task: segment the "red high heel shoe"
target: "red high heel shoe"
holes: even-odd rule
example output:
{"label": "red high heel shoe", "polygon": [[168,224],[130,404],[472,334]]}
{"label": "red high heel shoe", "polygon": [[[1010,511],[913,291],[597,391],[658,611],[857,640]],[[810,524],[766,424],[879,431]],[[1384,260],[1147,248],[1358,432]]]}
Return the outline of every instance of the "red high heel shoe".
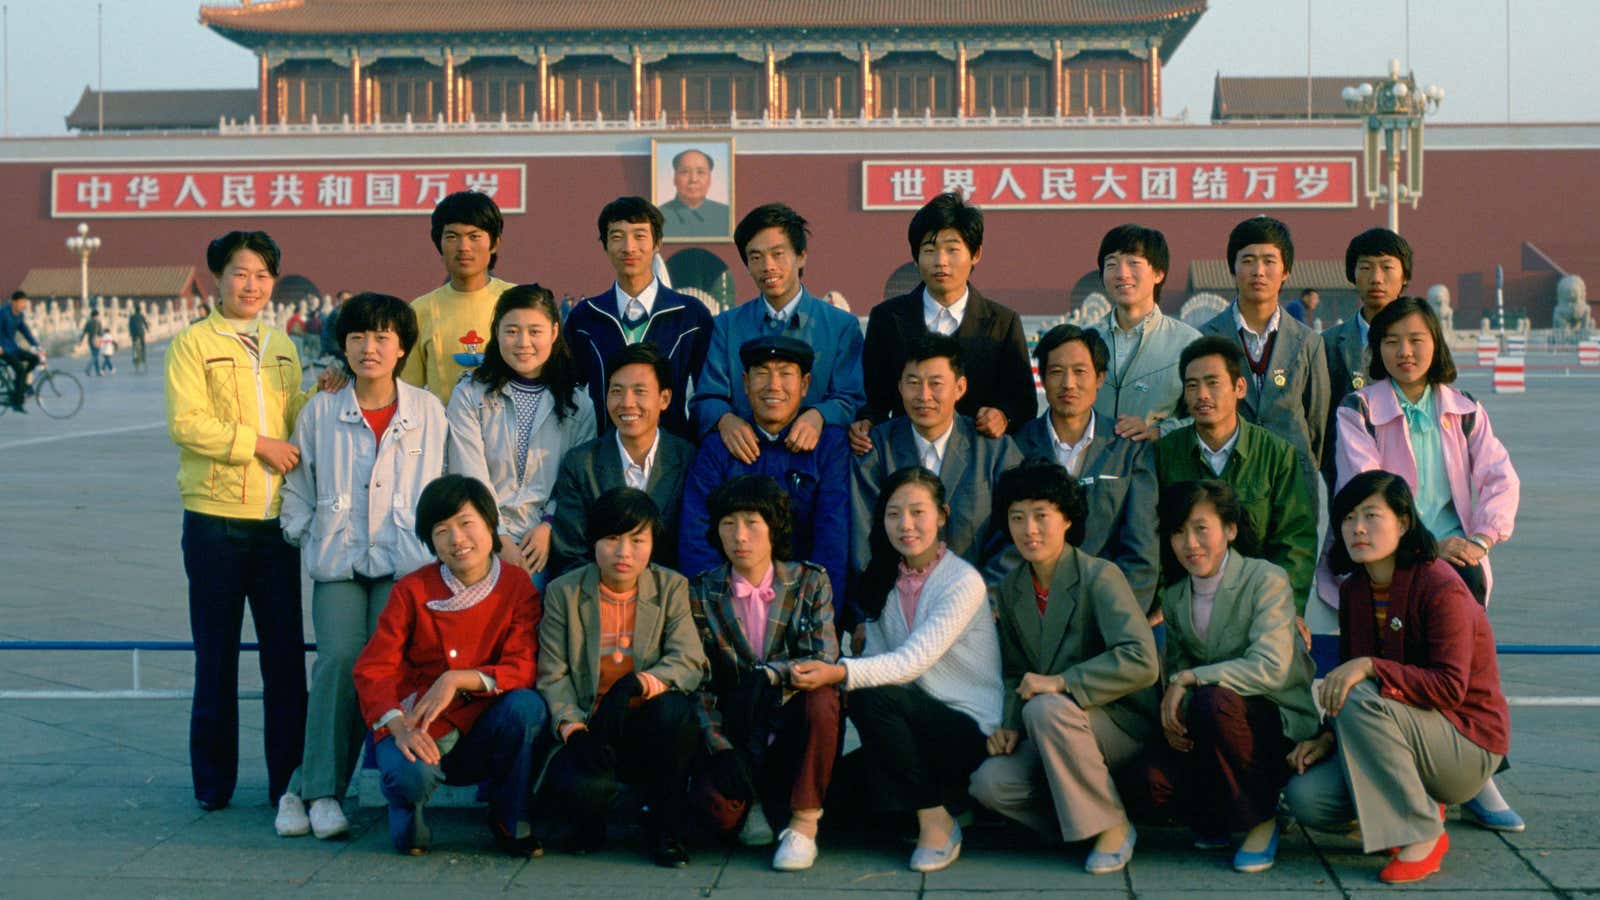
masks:
{"label": "red high heel shoe", "polygon": [[1397,857],[1391,860],[1379,873],[1380,881],[1391,884],[1400,884],[1420,881],[1441,870],[1443,858],[1449,847],[1448,833],[1441,833],[1435,846],[1428,856],[1421,860],[1413,861],[1402,860]]}

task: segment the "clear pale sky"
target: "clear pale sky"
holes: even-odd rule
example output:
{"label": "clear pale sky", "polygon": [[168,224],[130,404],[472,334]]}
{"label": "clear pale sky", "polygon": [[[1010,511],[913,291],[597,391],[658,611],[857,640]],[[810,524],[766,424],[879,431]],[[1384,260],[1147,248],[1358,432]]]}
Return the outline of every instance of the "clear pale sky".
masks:
{"label": "clear pale sky", "polygon": [[[1164,111],[1173,115],[1187,107],[1191,121],[1204,122],[1209,116],[1214,75],[1304,75],[1307,70],[1307,10],[1312,23],[1311,72],[1321,75],[1370,75],[1383,73],[1391,56],[1406,61],[1406,0],[1214,0],[1164,72]],[[104,0],[104,68],[106,89],[254,87],[255,69],[251,54],[199,26],[197,0]],[[1600,46],[1600,3],[1595,0],[1510,0],[1510,117],[1514,121],[1600,121],[1600,82],[1593,73],[1595,49]],[[96,3],[91,0],[5,0],[8,14],[9,128],[12,135],[65,134],[64,120],[85,85],[96,83]],[[1437,83],[1448,92],[1437,121],[1505,122],[1508,110],[1506,0],[1410,0],[1410,64],[1421,84]]]}

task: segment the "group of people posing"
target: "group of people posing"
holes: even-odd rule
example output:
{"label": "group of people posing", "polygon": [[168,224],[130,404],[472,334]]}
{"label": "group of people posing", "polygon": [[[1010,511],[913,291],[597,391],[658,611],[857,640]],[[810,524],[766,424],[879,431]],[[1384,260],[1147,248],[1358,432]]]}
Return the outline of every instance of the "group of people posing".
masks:
{"label": "group of people posing", "polygon": [[[782,203],[749,211],[733,238],[760,295],[718,316],[653,276],[663,215],[643,197],[618,197],[596,219],[615,284],[561,315],[550,290],[492,276],[504,224],[491,198],[461,192],[436,207],[430,232],[449,281],[412,302],[366,292],[343,303],[334,328],[345,362],[306,393],[293,343],[259,319],[279,271],[279,248],[262,232],[229,232],[206,251],[222,301],[167,350],[167,406],[184,504],[183,549],[197,658],[190,750],[197,801],[210,810],[230,803],[238,767],[237,659],[246,604],[260,641],[269,790],[280,835],[347,833],[342,798],[370,739],[398,851],[426,852],[425,802],[439,783],[482,784],[494,839],[509,854],[538,855],[534,809],[564,821],[569,851],[600,851],[623,788],[640,803],[650,854],[662,866],[687,865],[689,832],[700,827],[774,850],[779,871],[813,865],[823,811],[916,817],[911,869],[934,872],[956,861],[976,803],[1062,842],[1086,842],[1089,873],[1118,872],[1133,857],[1139,823],[1187,823],[1199,849],[1229,850],[1242,873],[1271,867],[1288,817],[1392,854],[1380,878],[1412,882],[1437,871],[1448,846],[1444,803],[1493,829],[1524,827],[1493,785],[1510,740],[1487,609],[1490,549],[1511,536],[1520,484],[1482,406],[1461,391],[1437,314],[1403,290],[1412,272],[1411,247],[1384,228],[1357,234],[1345,256],[1361,309],[1321,335],[1278,307],[1295,255],[1288,227],[1266,216],[1243,220],[1227,238],[1238,299],[1197,332],[1158,307],[1170,255],[1161,232],[1130,223],[1106,233],[1095,257],[1115,309],[1099,324],[1049,328],[1030,351],[1018,314],[977,291],[984,216],[956,193],[938,196],[913,215],[906,237],[924,283],[873,308],[866,326],[804,289],[808,223]],[[300,564],[310,573],[317,658],[306,691]],[[1340,660],[1313,691],[1312,633],[1336,634]],[[841,758],[847,721],[861,748]],[[1036,410],[1035,364],[1048,406]]]}

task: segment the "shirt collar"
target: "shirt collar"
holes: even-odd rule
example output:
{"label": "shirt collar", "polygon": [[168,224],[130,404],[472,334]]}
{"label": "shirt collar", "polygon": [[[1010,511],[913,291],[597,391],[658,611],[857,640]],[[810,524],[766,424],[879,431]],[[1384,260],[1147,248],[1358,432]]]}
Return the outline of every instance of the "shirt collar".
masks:
{"label": "shirt collar", "polygon": [[619,283],[614,282],[614,293],[616,300],[619,317],[625,317],[628,304],[630,300],[638,300],[645,310],[646,318],[652,313],[659,286],[659,280],[653,277],[649,284],[635,297],[629,296]]}
{"label": "shirt collar", "polygon": [[795,294],[785,301],[780,308],[774,308],[772,304],[763,297],[766,314],[773,318],[786,320],[797,311],[798,303],[805,292],[802,284],[796,288]]}
{"label": "shirt collar", "polygon": [[1235,326],[1258,339],[1262,339],[1278,330],[1283,312],[1281,305],[1276,308],[1263,331],[1258,333],[1247,324],[1243,317],[1237,301],[1234,302],[1232,309]]}
{"label": "shirt collar", "polygon": [[941,306],[933,297],[925,286],[923,292],[923,317],[926,326],[931,330],[941,310],[946,308],[958,325],[962,324],[970,296],[970,286],[964,289],[961,296],[947,307]]}
{"label": "shirt collar", "polygon": [[1361,313],[1359,308],[1355,314],[1361,346],[1364,347],[1367,345],[1370,328],[1370,323]]}
{"label": "shirt collar", "polygon": [[[1050,438],[1058,452],[1063,452],[1075,455],[1083,450],[1093,441],[1095,434],[1095,425],[1096,419],[1094,413],[1091,409],[1090,417],[1083,433],[1078,442],[1071,444],[1064,443],[1059,439],[1052,423],[1047,421]],[[1051,415],[1047,409],[1046,416]]]}
{"label": "shirt collar", "polygon": [[1127,335],[1142,334],[1148,325],[1158,319],[1161,314],[1159,305],[1153,305],[1150,311],[1143,317],[1130,329],[1121,328],[1114,308],[1110,315],[1110,324],[1112,329],[1119,334]]}
{"label": "shirt collar", "polygon": [[1209,457],[1225,457],[1233,451],[1244,429],[1244,424],[1242,420],[1237,423],[1235,433],[1226,441],[1222,447],[1215,451],[1211,450],[1200,435],[1197,428],[1196,432],[1196,441],[1201,453]]}
{"label": "shirt collar", "polygon": [[660,444],[660,429],[658,426],[650,448],[646,454],[644,462],[641,466],[633,462],[632,458],[628,453],[621,440],[620,431],[614,431],[617,446],[620,456],[624,472],[634,469],[642,469],[647,478],[652,470]]}
{"label": "shirt collar", "polygon": [[951,436],[954,430],[954,419],[941,436],[930,441],[922,436],[921,432],[913,426],[912,433],[917,451],[919,461],[929,447],[932,447],[941,464],[945,457],[945,452]]}

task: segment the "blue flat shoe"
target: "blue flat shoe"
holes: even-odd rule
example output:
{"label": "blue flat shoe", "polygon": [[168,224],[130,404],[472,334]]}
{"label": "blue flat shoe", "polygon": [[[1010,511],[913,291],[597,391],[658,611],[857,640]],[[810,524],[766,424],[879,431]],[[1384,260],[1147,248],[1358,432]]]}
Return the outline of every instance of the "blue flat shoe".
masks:
{"label": "blue flat shoe", "polygon": [[1247,851],[1241,848],[1235,853],[1233,864],[1235,871],[1243,873],[1258,873],[1270,869],[1274,864],[1282,828],[1280,824],[1275,820],[1270,840],[1266,848],[1258,852]]}
{"label": "blue flat shoe", "polygon": [[961,827],[958,822],[954,827],[945,846],[937,849],[925,848],[918,848],[914,850],[908,866],[914,871],[926,873],[942,870],[950,865],[959,857],[963,836]]}
{"label": "blue flat shoe", "polygon": [[1525,821],[1511,808],[1495,811],[1486,808],[1474,798],[1462,804],[1461,808],[1480,826],[1488,830],[1517,833],[1523,832],[1526,827]]}
{"label": "blue flat shoe", "polygon": [[1114,853],[1099,851],[1092,851],[1088,854],[1085,864],[1085,872],[1094,875],[1109,874],[1120,871],[1126,867],[1131,860],[1137,838],[1137,831],[1130,825],[1127,837],[1120,848]]}

